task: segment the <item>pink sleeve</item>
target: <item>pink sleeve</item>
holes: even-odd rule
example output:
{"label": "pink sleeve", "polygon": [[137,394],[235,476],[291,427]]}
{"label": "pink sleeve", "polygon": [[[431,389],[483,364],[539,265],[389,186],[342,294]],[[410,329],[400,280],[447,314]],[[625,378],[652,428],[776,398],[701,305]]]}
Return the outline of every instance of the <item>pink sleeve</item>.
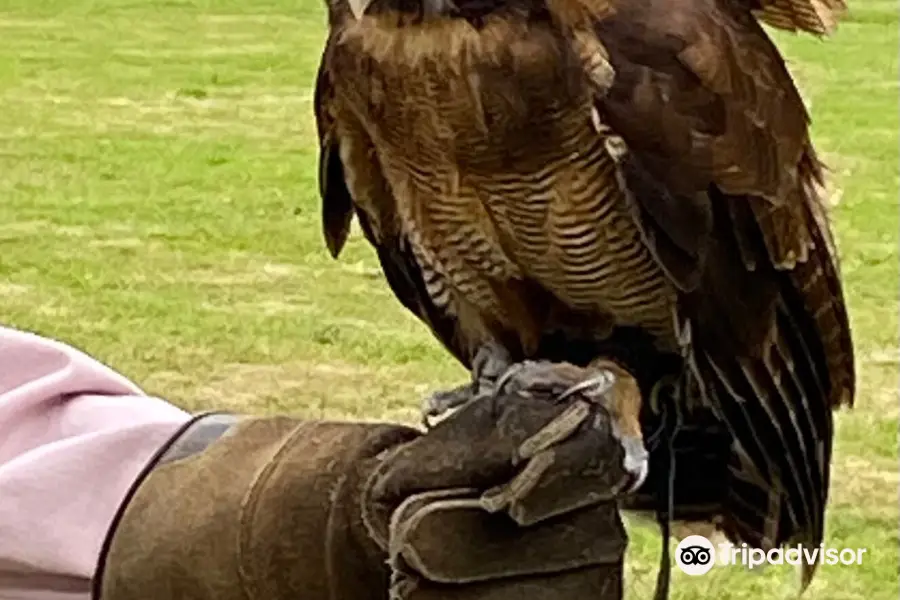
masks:
{"label": "pink sleeve", "polygon": [[109,523],[133,480],[156,450],[188,420],[190,415],[161,399],[149,397],[127,379],[72,347],[31,334],[0,326],[0,597],[4,600],[81,600],[89,598],[90,580]]}

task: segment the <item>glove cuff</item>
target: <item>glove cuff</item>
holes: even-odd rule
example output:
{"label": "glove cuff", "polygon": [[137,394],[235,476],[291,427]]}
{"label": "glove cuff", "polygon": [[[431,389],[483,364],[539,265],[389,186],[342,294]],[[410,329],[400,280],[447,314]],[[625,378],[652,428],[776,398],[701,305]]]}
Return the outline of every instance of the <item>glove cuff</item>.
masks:
{"label": "glove cuff", "polygon": [[102,584],[105,574],[110,548],[127,509],[138,490],[154,469],[167,463],[186,458],[203,451],[211,444],[229,432],[240,420],[241,416],[226,412],[210,411],[197,414],[178,429],[157,451],[149,460],[127,491],[114,515],[101,547],[96,568],[93,575],[91,596],[92,600],[100,600]]}
{"label": "glove cuff", "polygon": [[288,417],[238,417],[227,415],[200,415],[174,436],[150,462],[126,498],[107,537],[94,581],[93,600],[143,600],[147,598],[178,598],[182,600],[265,600],[354,598],[358,600],[385,600],[390,572],[386,563],[387,556],[369,536],[361,516],[361,491],[368,474],[378,465],[380,454],[421,434],[415,429],[389,424],[306,421]]}

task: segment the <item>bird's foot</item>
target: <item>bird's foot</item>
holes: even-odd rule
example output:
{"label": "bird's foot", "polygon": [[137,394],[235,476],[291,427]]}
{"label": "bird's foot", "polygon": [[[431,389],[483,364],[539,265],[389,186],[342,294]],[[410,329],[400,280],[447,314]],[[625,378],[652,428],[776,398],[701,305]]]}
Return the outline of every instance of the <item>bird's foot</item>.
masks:
{"label": "bird's foot", "polygon": [[449,390],[441,390],[433,393],[425,399],[422,409],[424,426],[428,429],[433,426],[433,420],[438,418],[473,401],[490,396],[494,393],[495,383],[502,374],[510,368],[512,359],[506,349],[494,342],[489,342],[478,349],[472,363],[472,381],[468,383]]}
{"label": "bird's foot", "polygon": [[565,363],[557,363],[546,361],[527,361],[513,365],[497,380],[495,393],[523,390],[544,390],[559,399],[578,394],[604,410],[609,416],[612,433],[619,442],[623,452],[623,468],[633,478],[626,492],[631,493],[637,490],[646,480],[649,470],[649,454],[644,444],[639,418],[642,399],[637,383],[629,373],[611,361],[597,360],[586,369]]}
{"label": "bird's foot", "polygon": [[466,404],[475,396],[474,383],[469,383],[447,390],[441,390],[434,392],[423,401],[422,412],[423,424],[427,430],[433,427],[435,420]]}

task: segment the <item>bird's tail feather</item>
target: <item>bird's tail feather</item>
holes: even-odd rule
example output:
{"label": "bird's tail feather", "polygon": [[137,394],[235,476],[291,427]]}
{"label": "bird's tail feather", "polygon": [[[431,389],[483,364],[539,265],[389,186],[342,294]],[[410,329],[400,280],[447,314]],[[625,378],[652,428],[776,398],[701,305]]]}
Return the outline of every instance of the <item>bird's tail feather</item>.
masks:
{"label": "bird's tail feather", "polygon": [[[823,539],[833,432],[833,419],[828,399],[828,370],[820,347],[810,345],[807,341],[819,337],[814,324],[790,285],[785,285],[775,306],[773,327],[760,355],[740,358],[732,355],[703,355],[697,359],[710,394],[734,440],[723,514],[723,530],[731,537],[756,547],[771,548],[794,542],[817,547]],[[804,572],[804,586],[809,582],[814,566]]]}

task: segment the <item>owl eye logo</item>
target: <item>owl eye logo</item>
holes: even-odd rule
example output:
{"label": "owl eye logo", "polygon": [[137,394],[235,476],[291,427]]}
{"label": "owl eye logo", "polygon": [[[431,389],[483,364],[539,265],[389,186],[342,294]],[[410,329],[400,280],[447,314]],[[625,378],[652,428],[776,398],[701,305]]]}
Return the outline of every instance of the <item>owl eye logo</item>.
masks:
{"label": "owl eye logo", "polygon": [[712,559],[710,550],[702,546],[697,546],[696,545],[680,549],[680,559],[683,564],[688,565],[707,565]]}
{"label": "owl eye logo", "polygon": [[675,561],[678,567],[685,573],[692,576],[705,574],[710,571],[715,564],[715,552],[713,544],[705,537],[697,535],[692,535],[683,539],[678,545],[675,555]]}

